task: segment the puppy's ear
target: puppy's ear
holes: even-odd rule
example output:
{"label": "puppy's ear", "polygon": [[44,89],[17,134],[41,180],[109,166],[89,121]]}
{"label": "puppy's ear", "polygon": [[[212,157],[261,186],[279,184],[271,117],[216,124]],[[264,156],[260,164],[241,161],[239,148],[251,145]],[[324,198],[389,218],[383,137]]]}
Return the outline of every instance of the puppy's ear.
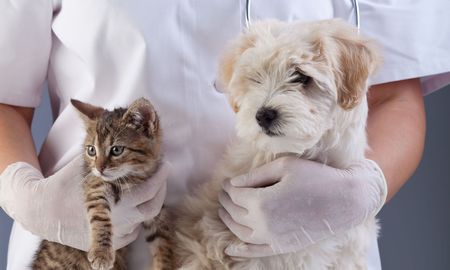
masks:
{"label": "puppy's ear", "polygon": [[334,64],[334,72],[338,94],[338,103],[344,110],[349,110],[355,107],[362,99],[366,95],[367,87],[367,81],[369,77],[379,65],[381,61],[376,46],[372,41],[361,38],[356,29],[352,26],[338,20],[333,20],[334,25],[332,26],[331,35],[332,39],[335,44],[336,51],[332,53],[337,58]]}
{"label": "puppy's ear", "polygon": [[249,32],[244,34],[234,43],[233,43],[223,55],[219,63],[218,72],[218,79],[216,82],[216,86],[224,92],[228,94],[229,101],[234,111],[237,112],[239,109],[234,100],[232,96],[234,96],[229,91],[229,85],[233,76],[234,71],[236,63],[240,56],[248,49],[254,46],[254,44],[256,37],[253,33]]}
{"label": "puppy's ear", "polygon": [[234,43],[233,43],[223,55],[219,63],[218,73],[218,82],[220,87],[226,92],[228,86],[230,82],[234,71],[234,67],[236,63],[238,58],[248,49],[254,46],[255,39],[255,35],[250,32],[244,34]]}
{"label": "puppy's ear", "polygon": [[94,121],[101,116],[101,115],[104,111],[104,109],[87,103],[85,103],[75,99],[71,99],[71,104],[76,108],[84,122],[88,124]]}
{"label": "puppy's ear", "polygon": [[335,38],[340,47],[340,68],[337,72],[338,84],[338,104],[344,109],[348,110],[354,108],[361,100],[366,93],[367,89],[367,81],[370,75],[375,69],[378,62],[378,58],[374,48],[368,41]]}

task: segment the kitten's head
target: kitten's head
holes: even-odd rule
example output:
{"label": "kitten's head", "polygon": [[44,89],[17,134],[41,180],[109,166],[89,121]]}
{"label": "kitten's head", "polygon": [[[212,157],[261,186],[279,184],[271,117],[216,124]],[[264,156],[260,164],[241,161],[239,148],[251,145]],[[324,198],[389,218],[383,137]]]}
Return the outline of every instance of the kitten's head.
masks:
{"label": "kitten's head", "polygon": [[161,133],[158,116],[155,110],[150,102],[144,98],[140,98],[134,102],[127,108],[117,108],[112,111],[73,99],[71,101],[72,105],[78,110],[85,124],[87,133],[84,144],[84,159],[88,172],[92,173],[106,181],[125,180],[129,180],[129,177],[146,178],[150,177],[154,172],[159,164],[160,158]]}

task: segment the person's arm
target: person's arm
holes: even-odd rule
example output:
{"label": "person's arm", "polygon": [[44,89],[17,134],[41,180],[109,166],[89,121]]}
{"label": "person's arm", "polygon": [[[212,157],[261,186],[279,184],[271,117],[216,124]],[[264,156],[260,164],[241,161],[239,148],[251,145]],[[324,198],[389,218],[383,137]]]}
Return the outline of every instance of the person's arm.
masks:
{"label": "person's arm", "polygon": [[0,173],[10,164],[20,161],[26,162],[39,169],[39,164],[34,144],[31,133],[31,124],[33,117],[34,109],[32,108],[19,107],[2,104],[0,104],[0,149],[3,149],[0,152]]}
{"label": "person's arm", "polygon": [[366,154],[368,158],[373,160],[379,165],[383,172],[388,186],[388,193],[387,200],[390,200],[406,182],[414,172],[420,161],[423,153],[425,134],[425,113],[421,88],[419,79],[410,79],[401,81],[382,84],[371,87],[368,97],[369,104],[368,133],[369,144],[371,148]]}

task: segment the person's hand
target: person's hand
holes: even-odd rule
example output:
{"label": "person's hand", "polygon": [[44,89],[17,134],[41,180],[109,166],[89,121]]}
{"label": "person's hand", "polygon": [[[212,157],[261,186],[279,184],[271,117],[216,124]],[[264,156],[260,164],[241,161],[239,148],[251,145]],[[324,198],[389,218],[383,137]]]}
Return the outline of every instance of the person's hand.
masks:
{"label": "person's hand", "polygon": [[355,164],[344,170],[337,169],[323,164],[294,157],[283,157],[254,170],[248,174],[239,176],[224,182],[222,191],[219,195],[219,200],[223,208],[219,209],[219,216],[226,225],[244,244],[229,245],[224,251],[227,255],[240,257],[261,257],[299,251],[316,242],[360,224],[368,217],[376,215],[386,200],[387,188],[382,171],[374,161],[368,160]]}
{"label": "person's hand", "polygon": [[[50,177],[44,178],[39,170],[24,162],[15,163],[8,166],[0,176],[0,205],[5,211],[9,215],[30,232],[45,239],[87,251],[89,247],[89,227],[84,199],[81,174],[82,162],[81,158],[76,158]],[[142,222],[153,218],[160,212],[166,193],[166,181],[169,171],[169,165],[164,163],[156,174],[145,182],[132,188],[131,191],[123,194],[120,201],[116,204],[111,203],[111,211],[113,227],[113,243],[115,250],[125,246],[137,238]]]}

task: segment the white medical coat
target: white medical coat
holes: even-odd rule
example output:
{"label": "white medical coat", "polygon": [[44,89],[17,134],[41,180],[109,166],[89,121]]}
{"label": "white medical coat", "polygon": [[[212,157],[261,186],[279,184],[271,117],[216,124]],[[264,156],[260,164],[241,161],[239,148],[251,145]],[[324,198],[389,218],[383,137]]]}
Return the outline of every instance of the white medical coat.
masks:
{"label": "white medical coat", "polygon": [[[174,167],[168,183],[167,204],[177,204],[183,196],[199,184],[209,179],[213,169],[233,135],[233,114],[224,96],[216,91],[213,85],[218,57],[228,42],[239,34],[245,26],[245,0],[198,0],[194,1],[170,0],[153,1],[145,0],[0,0],[0,103],[36,108],[40,104],[43,82],[47,79],[53,112],[54,122],[40,153],[39,158],[44,175],[51,175],[80,153],[84,134],[82,124],[69,101],[74,98],[109,108],[126,105],[141,96],[149,98],[155,105],[160,115],[164,132],[164,156]],[[450,8],[450,0],[422,1],[360,0],[362,33],[377,40],[383,47],[384,66],[372,80],[374,84],[422,76],[425,94],[450,82],[450,41],[449,20],[446,13]],[[275,18],[282,20],[314,20],[338,17],[354,22],[351,0],[277,0],[253,0],[251,8],[252,20]],[[8,270],[27,269],[40,239],[29,233],[16,223],[13,228],[9,247]],[[139,241],[133,247],[132,269],[141,269],[147,259],[147,248],[135,248],[143,242]],[[369,260],[370,269],[381,269],[375,240]]]}

